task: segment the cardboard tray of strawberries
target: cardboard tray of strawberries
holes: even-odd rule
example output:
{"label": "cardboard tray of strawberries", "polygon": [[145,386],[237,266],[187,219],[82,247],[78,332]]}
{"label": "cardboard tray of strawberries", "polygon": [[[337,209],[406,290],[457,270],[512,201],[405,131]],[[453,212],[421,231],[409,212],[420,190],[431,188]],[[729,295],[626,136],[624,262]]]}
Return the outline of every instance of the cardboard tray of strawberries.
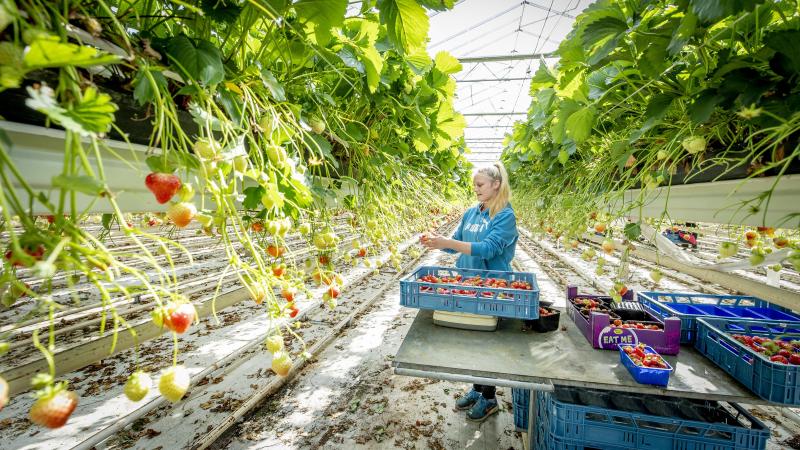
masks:
{"label": "cardboard tray of strawberries", "polygon": [[421,266],[417,270],[400,281],[401,289],[401,305],[407,307],[523,319],[537,319],[539,315],[539,290],[534,274],[525,272],[512,272],[438,267],[434,266]]}
{"label": "cardboard tray of strawberries", "polygon": [[629,345],[623,344],[619,345],[620,356],[620,360],[638,383],[662,386],[667,386],[669,381],[669,376],[673,370],[672,366],[651,347],[641,343],[637,345]]}
{"label": "cardboard tray of strawberries", "polygon": [[[608,296],[578,294],[577,287],[569,286],[567,290],[567,314],[593,347],[598,349],[617,350],[620,344],[636,345],[644,342],[660,354],[675,355],[680,352],[681,320],[674,317],[660,318],[643,309],[622,308],[621,305],[626,303],[617,304]],[[629,301],[633,300],[633,291],[628,291],[623,296],[623,300]]]}
{"label": "cardboard tray of strawberries", "polygon": [[694,348],[763,399],[786,405],[800,405],[800,324],[774,321],[757,321],[738,319],[697,318],[698,333]]}

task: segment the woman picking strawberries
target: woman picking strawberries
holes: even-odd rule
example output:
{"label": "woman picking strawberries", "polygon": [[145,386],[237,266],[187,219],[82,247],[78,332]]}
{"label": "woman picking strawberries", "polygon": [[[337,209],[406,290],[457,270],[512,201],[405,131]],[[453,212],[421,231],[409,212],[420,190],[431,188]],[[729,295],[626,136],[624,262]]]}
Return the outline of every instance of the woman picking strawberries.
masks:
{"label": "woman picking strawberries", "polygon": [[[456,263],[456,267],[461,268],[506,271],[511,271],[510,263],[514,256],[518,236],[515,213],[510,204],[511,192],[506,171],[501,163],[497,162],[490,166],[482,168],[475,173],[473,180],[473,186],[479,203],[466,211],[452,238],[435,235],[423,236],[422,243],[425,247],[461,254]],[[456,401],[457,409],[468,410],[467,419],[475,421],[482,421],[499,410],[495,394],[495,387],[475,384],[471,390]]]}

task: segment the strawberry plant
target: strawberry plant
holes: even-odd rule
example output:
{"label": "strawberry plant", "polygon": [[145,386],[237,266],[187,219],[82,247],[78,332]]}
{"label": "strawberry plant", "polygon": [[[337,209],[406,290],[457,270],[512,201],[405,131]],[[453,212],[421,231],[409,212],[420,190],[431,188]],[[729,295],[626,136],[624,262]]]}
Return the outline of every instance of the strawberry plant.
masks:
{"label": "strawberry plant", "polygon": [[[53,312],[73,305],[52,298],[54,277],[66,274],[68,292],[82,279],[94,287],[104,310],[98,331],[100,335],[133,329],[115,307],[120,302],[148,302],[154,325],[174,333],[173,362],[177,361],[178,339],[199,317],[180,289],[173,262],[177,252],[191,261],[193,255],[179,243],[147,228],[189,228],[218,238],[243,289],[273,319],[297,317],[296,296],[304,280],[285,239],[296,230],[320,250],[309,272],[327,287],[328,305],[334,305],[343,280],[328,266],[338,259],[341,237],[333,233],[332,218],[349,213],[350,235],[364,231],[365,246],[373,255],[432,225],[429,208],[445,212],[466,198],[471,166],[463,157],[465,119],[453,109],[455,74],[462,69],[457,60],[444,51],[432,56],[425,51],[428,17],[425,8],[446,9],[452,2],[382,0],[364,3],[358,14],[347,14],[346,0],[269,2],[174,2],[163,0],[83,2],[60,0],[51,5],[38,2],[2,3],[4,17],[0,25],[0,113],[8,120],[28,121],[20,111],[36,111],[39,123],[64,129],[63,166],[46,188],[31,185],[14,162],[14,142],[0,129],[0,207],[5,243],[1,292],[4,306],[31,301],[40,319],[52,321]],[[150,211],[129,210],[129,194],[106,169],[110,159],[130,169],[130,176],[152,193]],[[171,401],[181,400],[190,383],[185,368],[176,365],[159,379],[159,391]],[[109,145],[108,138],[147,146],[141,162]],[[56,330],[51,326],[48,346],[33,342],[50,363],[49,387],[55,386],[52,349]],[[126,393],[133,400],[146,391],[146,374],[131,375]],[[15,275],[29,268],[44,281],[32,289]],[[133,244],[124,251],[108,243],[117,231]],[[292,365],[287,352],[274,360],[280,375]],[[96,219],[103,228],[99,235],[88,232],[85,225]],[[71,405],[65,391],[54,395],[63,405]],[[285,285],[279,297],[272,288]]]}
{"label": "strawberry plant", "polygon": [[[551,67],[542,63],[531,79],[531,102],[526,119],[516,123],[505,139],[503,158],[514,184],[517,215],[533,229],[545,229],[544,224],[569,236],[580,236],[589,226],[602,235],[611,219],[641,215],[638,210],[644,200],[656,188],[703,181],[785,175],[798,172],[797,158],[800,154],[800,63],[794,42],[800,37],[800,15],[795,1],[747,2],[708,2],[703,0],[638,2],[603,0],[593,3],[576,20],[572,30],[557,50],[558,63]],[[777,182],[738,207],[755,220],[765,221]],[[797,228],[800,211],[796,211],[773,223],[763,223],[764,228],[779,226]],[[622,192],[639,189],[639,197],[622,199]],[[722,257],[732,254],[730,247],[720,251]],[[596,219],[598,209],[609,216]]]}

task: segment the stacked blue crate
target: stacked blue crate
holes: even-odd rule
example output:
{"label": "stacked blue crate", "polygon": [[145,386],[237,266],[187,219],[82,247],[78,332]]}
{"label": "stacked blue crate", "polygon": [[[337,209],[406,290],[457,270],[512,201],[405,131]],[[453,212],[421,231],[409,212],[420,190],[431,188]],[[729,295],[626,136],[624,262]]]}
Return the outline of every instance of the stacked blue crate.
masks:
{"label": "stacked blue crate", "polygon": [[722,407],[720,403],[652,396],[634,396],[623,393],[565,388],[561,388],[552,393],[536,392],[536,428],[530,437],[532,450],[585,450],[592,449],[615,450],[649,449],[656,450],[765,450],[770,431],[760,421],[735,404],[730,404],[730,409]]}

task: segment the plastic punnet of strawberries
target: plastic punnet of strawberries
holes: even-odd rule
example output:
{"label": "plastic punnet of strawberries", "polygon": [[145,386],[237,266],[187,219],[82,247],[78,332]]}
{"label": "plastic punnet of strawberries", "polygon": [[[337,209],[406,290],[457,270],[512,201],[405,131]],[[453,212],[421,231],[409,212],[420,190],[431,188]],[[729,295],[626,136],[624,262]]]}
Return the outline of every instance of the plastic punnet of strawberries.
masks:
{"label": "plastic punnet of strawberries", "polygon": [[635,346],[624,346],[623,351],[629,356],[636,366],[652,368],[667,369],[668,367],[666,363],[661,356],[656,353],[645,353],[646,344],[641,343]]}
{"label": "plastic punnet of strawberries", "polygon": [[787,341],[780,339],[772,339],[759,336],[753,336],[737,334],[732,334],[731,337],[768,359],[772,362],[782,364],[800,365],[800,340]]}

